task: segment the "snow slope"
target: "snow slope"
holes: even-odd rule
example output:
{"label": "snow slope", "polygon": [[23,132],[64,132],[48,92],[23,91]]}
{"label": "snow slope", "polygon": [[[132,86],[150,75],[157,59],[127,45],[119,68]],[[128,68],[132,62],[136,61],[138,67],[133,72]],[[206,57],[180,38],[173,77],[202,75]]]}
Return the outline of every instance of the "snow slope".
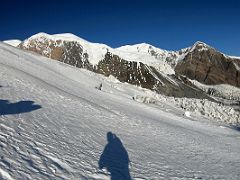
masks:
{"label": "snow slope", "polygon": [[[107,143],[106,134],[110,131],[116,134],[121,141],[128,154],[130,161],[129,171],[132,179],[240,179],[240,156],[239,152],[240,146],[240,135],[239,131],[224,127],[200,116],[190,117],[181,116],[185,113],[181,109],[171,106],[164,102],[157,104],[147,104],[133,100],[134,96],[139,95],[144,96],[148,95],[148,90],[135,87],[125,83],[120,83],[112,77],[107,78],[83,69],[78,69],[56,61],[50,61],[46,58],[32,54],[10,46],[0,42],[0,152],[0,179],[110,179],[112,174],[98,168],[98,162]],[[118,164],[123,164],[124,157],[115,152],[113,148],[105,158],[111,162],[112,168],[121,174],[125,172]],[[102,91],[95,89],[101,82],[103,86]],[[116,158],[119,163],[114,163]]]}
{"label": "snow slope", "polygon": [[21,42],[21,40],[16,40],[18,39],[14,40],[7,40],[3,42],[7,44],[8,44],[12,46],[17,47]]}

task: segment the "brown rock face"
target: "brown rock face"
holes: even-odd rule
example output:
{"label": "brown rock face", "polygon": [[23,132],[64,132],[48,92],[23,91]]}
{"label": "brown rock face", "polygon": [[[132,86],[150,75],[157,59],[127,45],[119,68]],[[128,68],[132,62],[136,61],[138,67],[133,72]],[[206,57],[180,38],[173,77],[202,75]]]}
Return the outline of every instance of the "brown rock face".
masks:
{"label": "brown rock face", "polygon": [[162,83],[157,79],[156,78],[156,74],[152,72],[151,67],[148,66],[140,62],[141,63],[131,61],[127,61],[119,57],[108,52],[105,56],[105,58],[99,62],[95,69],[95,72],[103,74],[107,76],[112,75],[122,82],[126,82],[146,88],[151,89],[156,89],[157,85]]}
{"label": "brown rock face", "polygon": [[188,53],[183,60],[179,62],[175,68],[176,73],[182,75],[184,75],[191,79],[194,79],[202,83],[210,85],[223,84],[229,84],[238,87],[240,87],[240,78],[239,74],[240,60],[231,58],[223,55],[222,53],[218,52],[214,49],[209,47],[207,48],[203,48],[201,44],[197,44],[195,49],[191,52]]}
{"label": "brown rock face", "polygon": [[53,47],[50,58],[57,60],[63,59],[62,58],[62,57],[64,53],[64,52],[63,48],[57,47]]}
{"label": "brown rock face", "polygon": [[106,76],[112,75],[122,82],[127,82],[134,85],[140,86],[144,88],[150,89],[162,94],[169,96],[180,97],[199,98],[203,98],[208,99],[209,97],[196,87],[194,86],[186,79],[177,78],[177,77],[173,75],[168,77],[175,80],[176,84],[173,83],[168,80],[159,72],[153,67],[142,63],[129,61],[124,60],[119,57],[108,52],[103,60],[102,59],[96,67],[95,65],[94,71],[97,73],[103,74]]}
{"label": "brown rock face", "polygon": [[55,41],[48,39],[44,37],[39,38],[41,39],[34,39],[29,41],[27,45],[24,44],[24,42],[22,43],[18,46],[19,48],[35,52],[46,57],[66,63],[80,68],[84,68],[92,70],[93,66],[89,63],[88,59],[88,55],[85,53],[83,53],[83,49],[81,45],[78,42],[74,41],[65,41],[59,40]]}

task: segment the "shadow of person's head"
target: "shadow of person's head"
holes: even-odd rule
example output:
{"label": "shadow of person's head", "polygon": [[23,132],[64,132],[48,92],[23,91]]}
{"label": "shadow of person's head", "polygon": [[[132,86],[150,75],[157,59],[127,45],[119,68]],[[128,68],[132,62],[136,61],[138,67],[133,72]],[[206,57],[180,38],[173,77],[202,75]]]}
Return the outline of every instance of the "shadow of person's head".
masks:
{"label": "shadow of person's head", "polygon": [[108,143],[112,142],[114,139],[114,134],[112,132],[108,132],[107,135],[107,139]]}

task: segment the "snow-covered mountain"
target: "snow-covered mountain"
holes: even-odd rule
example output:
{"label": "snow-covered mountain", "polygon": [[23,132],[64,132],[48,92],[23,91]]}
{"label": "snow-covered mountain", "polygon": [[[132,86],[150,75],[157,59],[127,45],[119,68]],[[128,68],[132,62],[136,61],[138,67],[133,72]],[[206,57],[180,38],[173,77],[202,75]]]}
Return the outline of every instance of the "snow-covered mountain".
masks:
{"label": "snow-covered mountain", "polygon": [[[99,180],[118,179],[131,176],[134,180],[153,179],[239,179],[240,158],[239,151],[240,147],[239,132],[229,127],[224,123],[229,123],[235,126],[239,123],[239,112],[228,106],[221,105],[204,99],[175,98],[161,95],[147,89],[120,82],[111,75],[107,77],[81,68],[77,68],[57,61],[52,61],[38,54],[16,48],[0,42],[0,169],[0,180],[23,179],[95,179]],[[102,82],[102,91],[97,88]]]}
{"label": "snow-covered mountain", "polygon": [[[41,54],[48,57],[55,59],[60,58],[55,56],[56,53],[60,55],[60,54],[64,52],[57,52],[55,51],[59,51],[54,49],[62,47],[62,49],[68,48],[62,43],[70,42],[74,42],[80,45],[83,51],[78,53],[88,54],[87,60],[93,65],[97,65],[101,59],[103,60],[107,52],[109,52],[120,57],[120,58],[124,59],[128,61],[141,62],[150,65],[156,63],[160,63],[165,65],[164,62],[160,61],[160,51],[162,56],[170,57],[170,54],[177,57],[177,53],[159,49],[155,48],[153,49],[158,51],[154,52],[159,54],[159,58],[155,58],[151,53],[146,53],[144,47],[142,47],[141,51],[128,51],[123,47],[118,48],[114,49],[104,44],[94,43],[89,42],[81,38],[69,33],[61,34],[50,35],[45,33],[39,33],[32,36],[24,41],[20,44],[20,48],[30,50]],[[138,46],[139,45],[135,45],[131,47]],[[71,48],[74,49],[74,47]]]}
{"label": "snow-covered mountain", "polygon": [[[147,53],[141,52],[129,52],[117,49],[114,49],[104,44],[92,43],[70,34],[64,34],[50,35],[43,33],[39,33],[22,42],[19,46],[22,49],[32,51],[53,59],[78,67],[87,69],[107,76],[112,75],[122,82],[127,82],[131,84],[137,85],[170,95],[179,96],[179,97],[196,95],[199,97],[205,97],[200,93],[196,92],[193,88],[191,89],[187,86],[181,83],[181,81],[174,77],[169,76],[174,74],[174,70],[171,65]],[[184,91],[178,90],[179,85],[178,82]],[[195,93],[188,93],[190,90]]]}
{"label": "snow-covered mountain", "polygon": [[135,85],[150,89],[169,96],[182,97],[209,98],[207,94],[190,82],[187,78],[198,81],[204,84],[210,85],[227,84],[240,87],[240,60],[223,54],[204,43],[199,41],[192,46],[178,51],[169,51],[160,49],[145,43],[133,45],[128,45],[117,48],[112,48],[104,44],[92,43],[85,40],[72,34],[59,34],[51,35],[44,33],[39,33],[23,41],[18,47],[25,50],[29,50],[53,59],[81,68],[85,68],[94,72],[103,74],[107,76],[112,75],[122,82],[126,82]]}

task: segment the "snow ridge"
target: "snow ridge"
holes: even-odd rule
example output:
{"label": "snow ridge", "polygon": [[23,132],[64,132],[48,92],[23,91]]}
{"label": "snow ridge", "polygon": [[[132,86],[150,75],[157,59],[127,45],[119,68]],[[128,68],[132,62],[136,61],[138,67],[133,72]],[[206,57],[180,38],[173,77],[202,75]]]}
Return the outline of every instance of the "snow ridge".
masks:
{"label": "snow ridge", "polygon": [[21,42],[21,40],[15,39],[11,40],[9,40],[3,41],[3,42],[12,46],[17,47]]}
{"label": "snow ridge", "polygon": [[[158,64],[158,67],[162,67],[163,68],[159,68],[166,74],[171,74],[175,73],[171,66],[165,61],[168,57],[172,56],[173,58],[177,58],[174,56],[176,56],[174,52],[169,52],[165,50],[161,50],[145,43],[141,44],[141,46],[137,45],[133,46],[133,48],[139,48],[139,50],[137,51],[128,51],[123,48],[112,48],[104,44],[96,43],[89,42],[70,33],[58,34],[50,35],[46,33],[38,33],[23,41],[22,45],[25,47],[29,47],[30,46],[32,41],[39,42],[43,42],[47,40],[58,41],[58,40],[65,41],[75,41],[79,43],[83,48],[83,53],[87,53],[89,57],[88,57],[91,64],[95,65],[104,58],[107,52],[109,52],[120,57],[121,58],[126,60],[129,61],[141,62],[148,65],[153,65]],[[155,50],[156,50],[158,54],[151,54]]]}
{"label": "snow ridge", "polygon": [[193,46],[176,51],[170,51],[161,49],[153,46],[147,43],[143,43],[132,45],[127,45],[116,48],[112,48],[107,45],[99,43],[93,43],[79,37],[75,35],[70,33],[56,34],[50,35],[46,33],[38,33],[25,40],[22,44],[26,47],[30,46],[32,41],[42,42],[47,40],[58,41],[74,41],[79,43],[83,48],[83,53],[87,53],[89,62],[93,65],[98,65],[99,61],[103,60],[107,52],[109,52],[120,57],[121,58],[128,61],[141,62],[147,65],[156,67],[160,72],[166,75],[170,75],[175,73],[174,68],[178,62],[184,59],[186,55],[196,50],[199,51],[204,51],[209,49],[213,49],[212,47],[201,41],[197,41]]}

